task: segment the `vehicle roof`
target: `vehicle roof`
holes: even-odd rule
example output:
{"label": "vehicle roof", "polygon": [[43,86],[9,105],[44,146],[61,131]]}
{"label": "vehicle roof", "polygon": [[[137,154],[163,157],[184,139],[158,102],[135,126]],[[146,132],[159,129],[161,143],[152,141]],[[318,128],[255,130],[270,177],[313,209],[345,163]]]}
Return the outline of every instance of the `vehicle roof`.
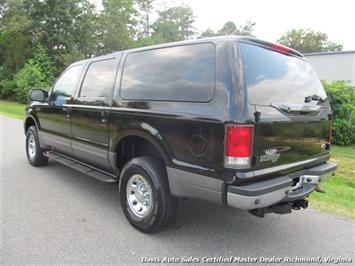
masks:
{"label": "vehicle roof", "polygon": [[[95,60],[106,59],[111,58],[118,55],[122,53],[126,53],[142,51],[155,49],[180,45],[196,44],[210,42],[216,44],[221,43],[232,42],[238,40],[250,41],[257,43],[267,43],[271,44],[272,43],[257,38],[246,36],[240,36],[231,35],[227,36],[223,36],[211,37],[197,39],[180,41],[154,45],[135,48],[115,52],[78,61],[77,61],[70,65],[71,66],[80,63],[85,63],[89,61]],[[301,54],[294,50],[289,48],[291,50],[301,55]]]}
{"label": "vehicle roof", "polygon": [[142,51],[161,48],[174,46],[181,45],[204,43],[209,42],[217,44],[218,43],[222,43],[234,41],[240,38],[245,38],[241,36],[236,36],[230,35],[232,36],[224,36],[210,37],[197,39],[180,41],[176,42],[172,42],[142,47],[129,49],[121,51],[119,51],[107,54],[86,59],[74,62],[72,65],[80,63],[84,63],[88,61],[108,58],[127,52],[133,52]]}

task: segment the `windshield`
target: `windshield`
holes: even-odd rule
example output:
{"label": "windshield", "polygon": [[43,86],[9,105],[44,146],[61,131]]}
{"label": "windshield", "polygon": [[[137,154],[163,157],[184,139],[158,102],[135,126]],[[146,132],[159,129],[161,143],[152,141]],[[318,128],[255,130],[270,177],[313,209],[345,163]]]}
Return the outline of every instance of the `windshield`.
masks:
{"label": "windshield", "polygon": [[247,88],[249,100],[252,104],[280,106],[308,106],[321,105],[326,99],[326,94],[317,76],[309,63],[299,58],[281,53],[265,48],[250,44],[239,42],[243,60],[245,84]]}

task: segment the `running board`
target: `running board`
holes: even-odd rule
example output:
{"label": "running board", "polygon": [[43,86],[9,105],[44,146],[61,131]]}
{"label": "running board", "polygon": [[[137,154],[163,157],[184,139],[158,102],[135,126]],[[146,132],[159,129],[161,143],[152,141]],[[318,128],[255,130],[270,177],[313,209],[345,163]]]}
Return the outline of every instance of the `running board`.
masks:
{"label": "running board", "polygon": [[118,182],[118,178],[117,180],[114,175],[108,173],[95,168],[81,162],[73,159],[67,156],[51,151],[46,151],[48,152],[44,152],[44,156],[45,156],[50,159],[54,160],[64,165],[76,170],[80,172],[88,175],[94,178],[104,182],[110,183],[114,183]]}

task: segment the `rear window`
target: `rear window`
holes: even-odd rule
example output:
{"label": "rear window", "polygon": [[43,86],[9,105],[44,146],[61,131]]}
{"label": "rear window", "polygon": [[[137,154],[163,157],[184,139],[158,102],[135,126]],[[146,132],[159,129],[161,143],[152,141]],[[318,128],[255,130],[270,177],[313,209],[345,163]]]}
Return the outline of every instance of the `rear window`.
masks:
{"label": "rear window", "polygon": [[127,56],[124,68],[121,87],[121,97],[125,99],[167,101],[187,101],[206,102],[212,99],[214,94],[215,80],[215,48],[213,44],[207,43],[197,44],[163,48],[132,53]]}
{"label": "rear window", "polygon": [[315,105],[322,101],[309,100],[315,95],[320,99],[325,100],[327,96],[317,76],[309,63],[299,58],[281,53],[254,45],[240,42],[239,44],[241,49],[244,67],[244,74],[245,82],[248,92],[249,102],[253,104],[278,106],[285,105],[293,106],[294,105],[301,106]]}

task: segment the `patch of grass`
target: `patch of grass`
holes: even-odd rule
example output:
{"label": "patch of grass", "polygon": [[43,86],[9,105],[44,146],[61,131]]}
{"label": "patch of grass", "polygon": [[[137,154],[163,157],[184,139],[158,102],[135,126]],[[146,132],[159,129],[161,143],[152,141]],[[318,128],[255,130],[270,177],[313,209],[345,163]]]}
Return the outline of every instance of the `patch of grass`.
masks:
{"label": "patch of grass", "polygon": [[0,101],[0,114],[14,118],[23,120],[22,119],[24,118],[25,108],[25,104],[21,104],[13,102],[4,101]]}
{"label": "patch of grass", "polygon": [[330,178],[320,185],[327,193],[312,193],[310,197],[310,203],[312,207],[324,211],[330,212],[355,219],[355,146],[346,147],[332,146],[331,149],[331,157],[330,161],[337,163],[338,166],[335,177]]}

